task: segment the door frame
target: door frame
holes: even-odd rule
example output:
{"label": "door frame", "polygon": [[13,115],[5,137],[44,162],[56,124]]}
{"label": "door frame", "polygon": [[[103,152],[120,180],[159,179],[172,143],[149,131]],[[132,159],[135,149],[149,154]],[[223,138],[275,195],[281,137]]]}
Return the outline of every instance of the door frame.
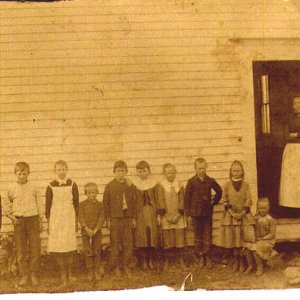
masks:
{"label": "door frame", "polygon": [[252,65],[253,61],[300,60],[300,38],[233,38],[229,40],[238,62],[237,66],[240,77],[240,91],[242,115],[241,118],[242,122],[243,142],[244,158],[247,180],[250,184],[253,195],[253,201],[252,212],[256,213],[256,204],[258,195],[257,182],[256,140],[255,123],[254,85],[253,76],[253,69]]}

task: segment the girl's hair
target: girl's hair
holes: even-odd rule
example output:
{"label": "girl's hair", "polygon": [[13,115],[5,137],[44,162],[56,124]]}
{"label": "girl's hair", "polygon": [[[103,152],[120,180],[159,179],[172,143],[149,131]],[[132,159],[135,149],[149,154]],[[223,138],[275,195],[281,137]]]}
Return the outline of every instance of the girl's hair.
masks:
{"label": "girl's hair", "polygon": [[98,187],[96,183],[92,182],[87,182],[89,183],[85,184],[84,189],[84,193],[86,194],[87,189],[91,188],[95,188],[97,191],[98,194]]}
{"label": "girl's hair", "polygon": [[118,168],[123,168],[127,171],[125,172],[128,172],[128,170],[126,162],[122,160],[119,160],[115,162],[113,166],[113,170],[114,174],[116,170]]}
{"label": "girl's hair", "polygon": [[66,161],[62,160],[58,160],[58,162],[57,160],[54,166],[54,168],[55,170],[57,166],[63,166],[67,168],[68,170],[68,166]]}
{"label": "girl's hair", "polygon": [[24,162],[17,162],[14,169],[15,174],[18,171],[22,171],[26,170],[29,174],[30,172],[30,167],[28,163]]}
{"label": "girl's hair", "polygon": [[174,165],[171,163],[167,163],[163,165],[162,170],[163,168],[163,173],[165,173],[165,170],[168,168],[174,168],[176,172],[176,168],[175,165]]}
{"label": "girl's hair", "polygon": [[149,163],[144,160],[141,161],[136,164],[136,169],[148,169],[150,173],[151,171]]}
{"label": "girl's hair", "polygon": [[244,168],[242,162],[238,160],[234,160],[231,165],[229,173],[229,178],[233,177],[232,176],[232,169],[234,165],[238,165],[241,169],[242,170],[242,174],[241,176],[243,179],[245,175]]}

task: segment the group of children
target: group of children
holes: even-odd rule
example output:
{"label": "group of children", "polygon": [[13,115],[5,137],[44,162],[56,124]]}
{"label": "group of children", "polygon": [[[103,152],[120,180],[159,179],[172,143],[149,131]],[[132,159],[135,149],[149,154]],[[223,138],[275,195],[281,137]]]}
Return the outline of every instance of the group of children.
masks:
{"label": "group of children", "polygon": [[[176,178],[176,167],[170,163],[163,165],[164,180],[157,182],[152,178],[150,165],[145,161],[141,161],[136,165],[137,177],[131,181],[126,176],[128,172],[127,165],[124,161],[116,161],[113,166],[114,179],[106,185],[103,196],[103,202],[98,201],[98,186],[92,182],[87,183],[83,189],[87,199],[79,203],[79,192],[77,184],[67,176],[68,168],[66,161],[57,161],[54,167],[56,179],[48,184],[46,191],[46,207],[45,212],[38,189],[28,179],[30,168],[26,162],[20,162],[15,165],[16,184],[8,191],[9,205],[7,215],[12,220],[14,227],[16,250],[20,274],[19,286],[25,286],[30,280],[32,285],[38,285],[38,278],[40,251],[40,233],[43,229],[43,214],[48,220],[48,252],[55,255],[59,267],[61,287],[65,287],[70,281],[74,280],[72,273],[73,254],[77,251],[76,233],[80,223],[85,260],[89,281],[100,280],[105,273],[101,256],[101,229],[106,224],[110,231],[110,254],[107,272],[114,271],[118,277],[122,268],[130,278],[133,265],[133,248],[143,270],[154,269],[153,257],[158,246],[163,247],[164,257],[163,271],[168,271],[171,256],[177,256],[182,270],[186,269],[183,257],[183,251],[185,244],[185,229],[189,223],[193,225],[195,257],[198,268],[212,268],[211,254],[213,206],[220,202],[225,206],[217,245],[233,250],[234,258],[234,271],[249,273],[254,269],[254,261],[256,262],[257,276],[263,273],[263,260],[268,260],[274,253],[273,247],[275,242],[275,221],[269,214],[269,200],[264,198],[258,200],[258,214],[254,217],[250,210],[252,203],[249,185],[244,180],[244,170],[241,162],[235,160],[231,165],[229,182],[225,184],[223,190],[217,182],[206,174],[207,164],[203,158],[199,158],[194,161],[195,175],[189,179],[185,188]],[[242,256],[246,256],[248,264],[246,271],[242,261]]]}

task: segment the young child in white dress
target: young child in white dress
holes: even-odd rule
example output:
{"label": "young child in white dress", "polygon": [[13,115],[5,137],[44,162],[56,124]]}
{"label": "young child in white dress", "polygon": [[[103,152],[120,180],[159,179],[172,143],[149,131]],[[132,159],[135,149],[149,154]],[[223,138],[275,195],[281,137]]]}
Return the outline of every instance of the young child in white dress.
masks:
{"label": "young child in white dress", "polygon": [[179,259],[181,269],[185,270],[186,268],[183,258],[185,243],[185,236],[186,220],[184,214],[184,187],[180,184],[176,178],[176,169],[174,165],[170,163],[168,163],[163,166],[163,172],[166,180],[161,181],[158,187],[158,196],[159,208],[158,212],[162,221],[160,221],[162,227],[163,243],[164,253],[165,259],[163,268],[164,272],[168,271],[170,263],[170,259],[172,255],[176,255]]}

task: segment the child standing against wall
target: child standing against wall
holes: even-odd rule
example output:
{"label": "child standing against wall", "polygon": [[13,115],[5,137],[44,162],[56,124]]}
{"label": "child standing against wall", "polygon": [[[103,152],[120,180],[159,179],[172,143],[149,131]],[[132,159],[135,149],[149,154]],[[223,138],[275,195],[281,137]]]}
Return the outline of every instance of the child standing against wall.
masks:
{"label": "child standing against wall", "polygon": [[14,226],[14,231],[17,260],[21,277],[19,283],[20,286],[24,286],[28,283],[29,275],[33,286],[38,286],[37,272],[39,271],[40,263],[40,253],[41,249],[40,240],[40,233],[43,227],[42,226],[43,204],[38,189],[28,179],[30,172],[30,166],[25,162],[18,162],[15,166],[15,173],[17,181],[14,185],[8,192],[8,208],[7,216],[11,219]]}
{"label": "child standing against wall", "polygon": [[[116,177],[106,185],[103,196],[104,212],[107,225],[110,230],[110,257],[109,270],[115,269],[117,276],[120,276],[120,263],[122,263],[125,272],[128,277],[131,277],[130,264],[133,252],[133,235],[132,230],[135,226],[136,222],[136,202],[135,193],[133,187],[128,185],[126,181],[126,175],[128,171],[126,162],[121,160],[114,162],[113,171]],[[120,246],[123,253],[123,258],[120,262],[119,255]]]}
{"label": "child standing against wall", "polygon": [[102,278],[104,271],[103,265],[101,265],[101,244],[102,234],[101,230],[105,220],[104,215],[104,211],[103,204],[97,200],[98,190],[98,186],[94,183],[90,182],[85,185],[84,189],[87,199],[79,204],[79,222],[81,226],[81,231],[86,265],[88,272],[88,280],[93,281],[94,279],[98,280]]}
{"label": "child standing against wall", "polygon": [[55,254],[60,269],[61,285],[62,288],[66,287],[69,281],[74,280],[72,273],[73,254],[77,251],[77,247],[76,232],[78,228],[77,224],[77,220],[79,204],[79,193],[77,184],[71,179],[67,178],[68,167],[66,162],[62,160],[56,162],[54,168],[57,180],[51,181],[46,190],[46,217],[48,221],[48,230],[49,234],[48,243],[48,252]]}
{"label": "child standing against wall", "polygon": [[153,257],[154,251],[157,246],[157,239],[158,241],[157,232],[157,182],[151,178],[151,174],[150,165],[145,161],[140,161],[136,166],[138,177],[134,182],[134,186],[136,190],[138,203],[139,203],[137,213],[137,220],[135,234],[135,246],[138,250],[138,255],[142,262],[142,269],[145,270],[148,268],[151,270],[154,268],[153,263]]}
{"label": "child standing against wall", "polygon": [[186,221],[184,215],[184,188],[178,181],[176,178],[176,169],[174,165],[170,163],[168,163],[163,166],[163,172],[166,179],[159,183],[158,190],[159,214],[161,217],[161,221],[165,259],[163,269],[164,271],[168,271],[172,254],[179,258],[180,266],[182,270],[186,269],[183,258],[183,252],[185,244],[185,235]]}
{"label": "child standing against wall", "polygon": [[[219,233],[217,245],[228,249],[232,249],[234,257],[233,270],[234,272],[238,271],[240,273],[244,272],[243,254],[245,253],[247,259],[248,265],[246,272],[246,274],[250,273],[253,268],[253,259],[251,253],[246,248],[244,252],[242,250],[246,244],[244,244],[255,240],[254,231],[254,226],[255,222],[250,210],[252,204],[252,200],[249,185],[244,179],[245,174],[243,166],[240,161],[235,160],[232,164],[230,169],[229,176],[230,180],[224,185],[223,192],[222,202],[224,206],[224,210]],[[244,234],[248,228],[248,235],[252,230],[252,236],[247,236]]]}
{"label": "child standing against wall", "polygon": [[[220,186],[216,181],[216,180],[210,177],[206,174],[207,166],[207,162],[202,158],[195,159],[194,167],[197,174],[188,180],[185,193],[185,199],[184,203],[186,215],[192,218],[193,227],[194,231],[195,255],[199,260],[199,268],[202,268],[206,265],[207,270],[212,268],[212,263],[210,257],[210,251],[212,239],[212,223],[213,205],[217,205],[222,196],[222,190]],[[212,191],[216,194],[212,197]]]}

